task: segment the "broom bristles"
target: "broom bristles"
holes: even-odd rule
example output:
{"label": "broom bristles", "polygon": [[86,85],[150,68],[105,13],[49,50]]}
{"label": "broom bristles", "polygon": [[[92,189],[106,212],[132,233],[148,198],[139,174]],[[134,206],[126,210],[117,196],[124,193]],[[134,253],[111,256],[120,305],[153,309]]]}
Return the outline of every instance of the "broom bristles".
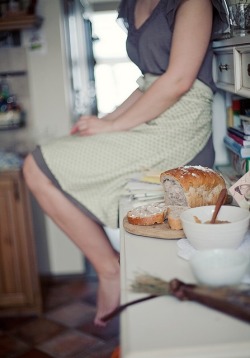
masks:
{"label": "broom bristles", "polygon": [[169,283],[157,277],[146,274],[141,274],[143,275],[137,275],[134,282],[132,283],[131,288],[133,292],[140,293],[146,293],[159,296],[163,295],[167,295],[170,294]]}

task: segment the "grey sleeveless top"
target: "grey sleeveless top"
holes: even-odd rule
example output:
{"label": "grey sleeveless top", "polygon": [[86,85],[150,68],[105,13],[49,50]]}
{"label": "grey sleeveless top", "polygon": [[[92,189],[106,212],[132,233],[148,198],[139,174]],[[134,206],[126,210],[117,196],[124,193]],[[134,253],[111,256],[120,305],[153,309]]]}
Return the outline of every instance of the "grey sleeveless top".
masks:
{"label": "grey sleeveless top", "polygon": [[[118,10],[118,19],[121,19],[128,32],[126,46],[129,58],[136,64],[143,74],[148,73],[155,75],[161,75],[166,71],[169,60],[174,23],[175,15],[179,5],[181,4],[182,0],[161,0],[156,7],[149,18],[145,21],[139,29],[135,29],[134,13],[136,0],[122,0]],[[212,39],[216,34],[221,33],[228,27],[228,22],[227,13],[222,0],[211,0],[214,7],[213,31],[210,43],[202,65],[198,74],[198,79],[210,87],[214,93],[215,87],[212,76],[212,60],[213,56],[212,45]]]}

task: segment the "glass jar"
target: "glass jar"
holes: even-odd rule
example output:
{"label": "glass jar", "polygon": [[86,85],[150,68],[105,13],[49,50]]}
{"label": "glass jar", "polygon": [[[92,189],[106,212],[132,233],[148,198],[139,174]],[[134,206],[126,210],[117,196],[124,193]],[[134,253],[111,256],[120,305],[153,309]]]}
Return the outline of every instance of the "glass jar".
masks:
{"label": "glass jar", "polygon": [[238,35],[243,36],[250,32],[250,0],[228,0],[227,2],[228,4],[230,21],[231,29],[233,35]]}

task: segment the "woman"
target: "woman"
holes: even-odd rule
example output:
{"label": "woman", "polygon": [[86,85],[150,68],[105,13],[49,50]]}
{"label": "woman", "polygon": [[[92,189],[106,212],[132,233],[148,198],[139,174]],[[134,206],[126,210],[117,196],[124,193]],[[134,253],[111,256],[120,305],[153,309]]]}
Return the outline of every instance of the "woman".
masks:
{"label": "woman", "polygon": [[101,318],[116,308],[119,303],[119,270],[118,255],[111,246],[103,230],[103,226],[118,227],[118,200],[129,177],[136,173],[151,169],[161,171],[187,163],[212,166],[214,155],[211,137],[211,113],[213,93],[215,89],[212,79],[212,59],[211,38],[216,26],[227,26],[225,13],[220,0],[128,0],[120,2],[119,17],[124,23],[128,30],[127,50],[130,57],[140,68],[143,75],[138,81],[139,86],[123,104],[101,120],[94,116],[84,116],[74,125],[70,136],[51,142],[38,148],[26,158],[24,172],[27,184],[46,214],[58,225],[79,248],[90,261],[96,270],[99,281],[97,310],[95,321],[96,325],[105,325]]}

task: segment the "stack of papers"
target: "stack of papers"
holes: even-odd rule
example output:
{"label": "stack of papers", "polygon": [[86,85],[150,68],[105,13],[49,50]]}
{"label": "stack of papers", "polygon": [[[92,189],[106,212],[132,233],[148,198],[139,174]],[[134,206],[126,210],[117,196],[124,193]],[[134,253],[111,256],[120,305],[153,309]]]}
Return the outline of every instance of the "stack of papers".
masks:
{"label": "stack of papers", "polygon": [[133,178],[129,179],[124,189],[124,195],[129,196],[132,200],[136,201],[135,205],[142,205],[148,202],[160,202],[164,200],[164,192],[162,184],[160,182],[160,173],[156,172],[146,172]]}
{"label": "stack of papers", "polygon": [[141,181],[147,183],[161,184],[160,180],[160,176],[161,172],[158,172],[148,171],[144,173],[141,177]]}

